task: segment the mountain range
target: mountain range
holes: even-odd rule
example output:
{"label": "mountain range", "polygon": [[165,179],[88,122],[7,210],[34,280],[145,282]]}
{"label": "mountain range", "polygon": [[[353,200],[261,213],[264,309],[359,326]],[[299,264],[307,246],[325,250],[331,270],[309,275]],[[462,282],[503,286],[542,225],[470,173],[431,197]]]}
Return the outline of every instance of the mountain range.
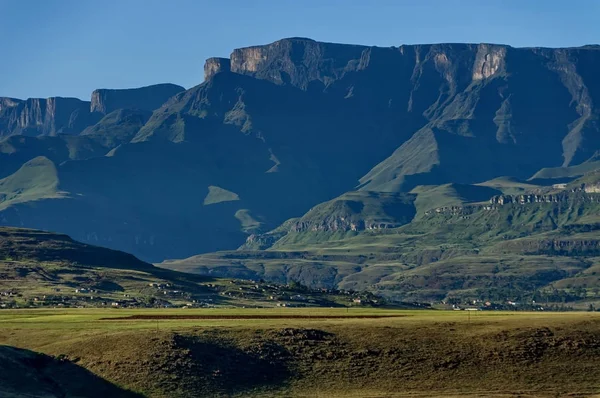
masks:
{"label": "mountain range", "polygon": [[[229,58],[209,58],[205,65],[205,82],[188,90],[169,84],[123,90],[95,90],[89,102],[66,98],[16,100],[0,97],[0,225],[28,227],[67,233],[76,240],[130,252],[144,260],[157,262],[194,256],[186,260],[164,262],[164,266],[192,272],[237,276],[251,274],[280,281],[297,280],[307,284],[389,291],[417,298],[445,297],[452,290],[466,295],[490,285],[532,291],[592,269],[596,254],[595,187],[599,162],[600,45],[571,48],[520,48],[491,44],[452,44],[406,45],[387,48],[325,43],[303,38],[288,38],[267,45],[236,49]],[[585,234],[576,238],[590,242],[580,251],[556,250],[553,241],[573,241],[574,234]],[[502,259],[507,269],[492,272]],[[535,195],[521,203],[520,195]]]}

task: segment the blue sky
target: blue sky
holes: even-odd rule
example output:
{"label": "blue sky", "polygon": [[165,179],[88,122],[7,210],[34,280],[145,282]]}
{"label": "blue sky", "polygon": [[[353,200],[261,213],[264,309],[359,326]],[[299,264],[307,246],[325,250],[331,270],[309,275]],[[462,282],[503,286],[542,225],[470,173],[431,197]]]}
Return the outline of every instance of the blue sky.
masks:
{"label": "blue sky", "polygon": [[323,41],[384,46],[421,43],[448,42],[488,42],[508,44],[515,46],[547,46],[552,47],[575,46],[600,42],[600,1],[592,0],[436,0],[243,0],[0,0],[0,95],[20,98],[58,96],[71,96],[87,99],[94,88],[125,88],[170,81],[188,88],[202,82],[204,59],[213,56],[228,56],[233,48],[272,42],[284,37],[301,36]]}

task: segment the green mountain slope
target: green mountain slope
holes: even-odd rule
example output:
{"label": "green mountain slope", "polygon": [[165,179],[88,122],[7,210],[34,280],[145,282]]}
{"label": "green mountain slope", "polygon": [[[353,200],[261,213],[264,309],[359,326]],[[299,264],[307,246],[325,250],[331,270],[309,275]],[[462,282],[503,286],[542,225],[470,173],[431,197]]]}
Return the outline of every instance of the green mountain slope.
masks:
{"label": "green mountain slope", "polygon": [[103,117],[98,123],[83,130],[81,135],[87,137],[100,144],[104,147],[110,149],[114,148],[121,144],[129,142],[150,117],[151,112],[142,110],[132,109],[118,109]]}
{"label": "green mountain slope", "polygon": [[[66,235],[36,230],[15,228],[0,228],[0,308],[97,307],[190,307],[245,306],[273,307],[279,304],[293,305],[310,306],[336,306],[347,305],[352,298],[340,292],[327,292],[312,290],[302,286],[278,286],[263,281],[220,279],[213,277],[197,276],[170,271],[146,263],[127,253],[81,243],[73,240]],[[291,298],[299,294],[303,295],[301,300]]]}
{"label": "green mountain slope", "polygon": [[361,232],[351,236],[341,236],[336,239],[320,239],[301,245],[285,236],[276,241],[268,250],[248,251],[248,244],[239,251],[209,254],[166,263],[162,266],[187,272],[203,273],[228,271],[233,276],[242,273],[284,281],[296,280],[309,285],[361,290],[367,289],[396,299],[421,301],[454,300],[491,300],[502,302],[508,297],[530,302],[542,296],[551,301],[564,299],[581,303],[600,299],[590,288],[600,283],[592,273],[600,253],[599,223],[600,197],[597,193],[570,189],[555,193],[518,195],[499,195],[484,203],[442,206],[425,212],[408,224],[396,228]]}
{"label": "green mountain slope", "polygon": [[43,199],[60,198],[65,195],[58,190],[59,182],[56,167],[50,160],[44,157],[37,157],[26,163],[15,173],[10,176],[0,180],[0,209],[4,209],[12,205],[25,202],[37,201]]}
{"label": "green mountain slope", "polygon": [[479,185],[457,184],[444,184],[436,186],[417,186],[410,192],[416,195],[415,205],[418,210],[419,216],[430,210],[438,207],[457,206],[468,203],[486,201],[493,196],[502,193],[498,186],[492,185],[486,185],[484,183]]}

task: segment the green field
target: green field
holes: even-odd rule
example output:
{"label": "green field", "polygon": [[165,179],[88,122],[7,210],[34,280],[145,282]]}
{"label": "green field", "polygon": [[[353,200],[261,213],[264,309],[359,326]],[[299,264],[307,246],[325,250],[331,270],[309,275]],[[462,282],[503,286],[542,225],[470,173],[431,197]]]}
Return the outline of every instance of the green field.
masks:
{"label": "green field", "polygon": [[[202,397],[206,396],[305,397],[496,396],[592,396],[600,393],[600,313],[573,313],[454,311],[432,311],[369,309],[282,308],[278,309],[82,309],[5,310],[0,312],[0,396],[41,393],[50,379],[52,386],[67,395],[99,396]],[[44,360],[25,359],[42,352]],[[170,317],[203,317],[199,319],[163,319]],[[67,375],[85,372],[75,379]],[[150,319],[130,319],[142,316]]]}

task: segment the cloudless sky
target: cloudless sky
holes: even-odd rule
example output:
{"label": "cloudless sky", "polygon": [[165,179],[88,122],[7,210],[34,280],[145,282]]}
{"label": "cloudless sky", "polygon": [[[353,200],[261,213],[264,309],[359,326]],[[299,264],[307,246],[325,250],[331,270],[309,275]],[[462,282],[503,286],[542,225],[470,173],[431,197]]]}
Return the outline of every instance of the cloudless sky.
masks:
{"label": "cloudless sky", "polygon": [[129,88],[164,82],[172,82],[189,88],[202,82],[204,59],[213,56],[228,57],[234,48],[267,43],[286,37],[308,37],[321,41],[384,46],[407,44],[448,42],[486,42],[508,44],[519,47],[528,46],[564,47],[600,43],[600,1],[590,0],[270,0],[0,0],[0,95],[19,98],[59,96],[73,96],[88,100],[92,91],[97,88]]}

